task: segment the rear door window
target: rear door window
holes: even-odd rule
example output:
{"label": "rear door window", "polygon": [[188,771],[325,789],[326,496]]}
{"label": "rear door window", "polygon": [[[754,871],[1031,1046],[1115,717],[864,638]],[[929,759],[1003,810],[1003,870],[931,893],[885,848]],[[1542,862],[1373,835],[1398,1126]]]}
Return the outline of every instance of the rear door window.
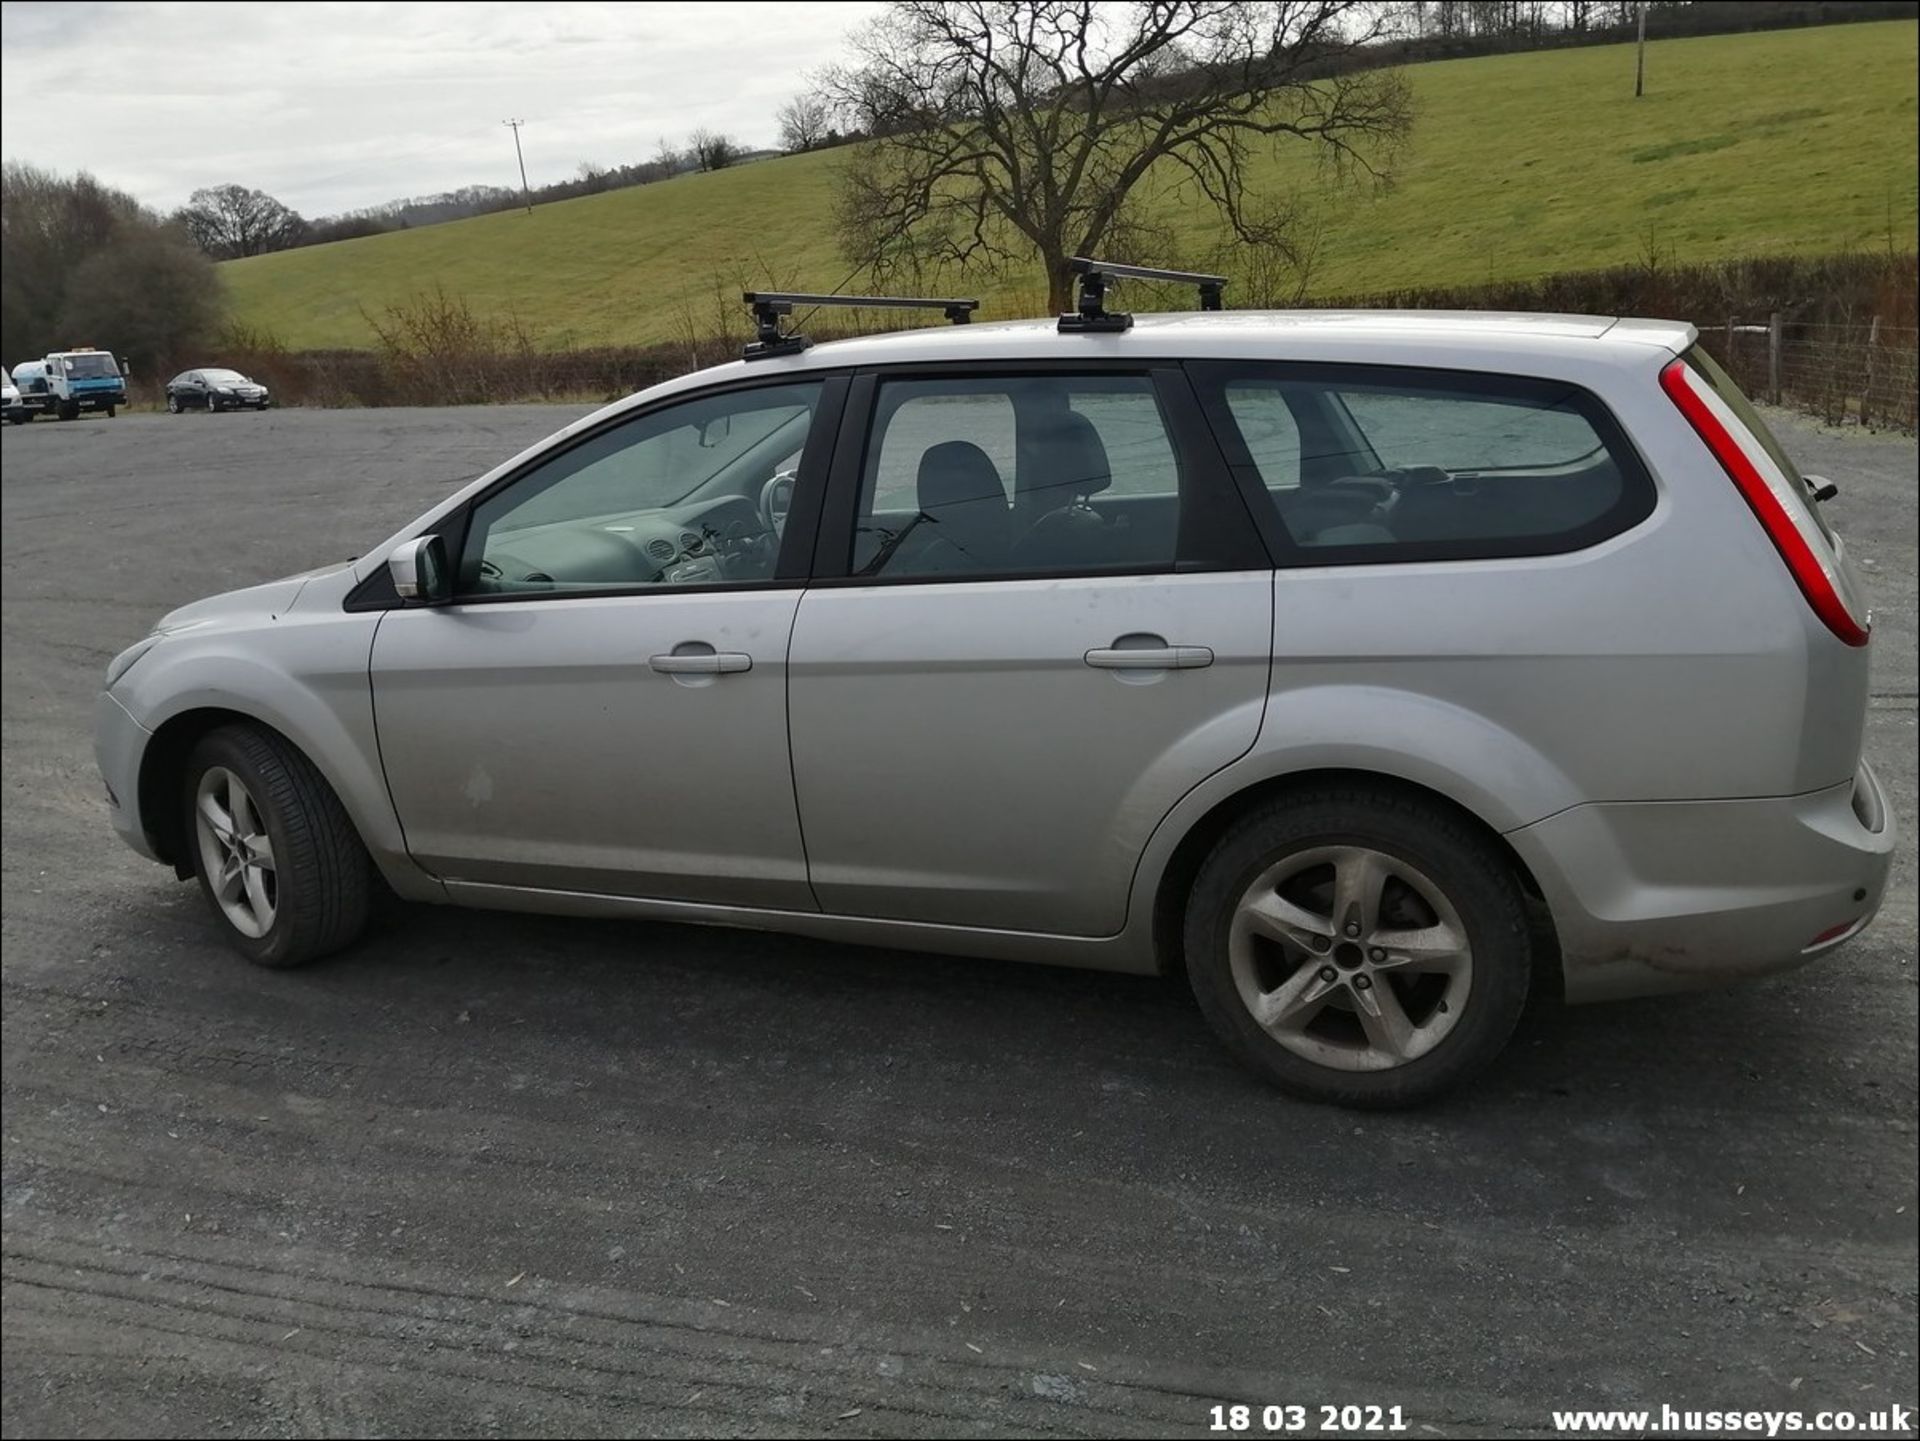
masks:
{"label": "rear door window", "polygon": [[1566,383],[1525,378],[1375,367],[1211,364],[1194,368],[1209,415],[1245,492],[1264,491],[1283,538],[1299,559],[1318,562],[1477,558],[1562,552],[1591,544],[1640,521],[1653,509],[1653,483],[1608,412],[1592,394]]}
{"label": "rear door window", "polygon": [[882,579],[954,579],[1171,570],[1177,565],[1190,488],[1153,380],[1145,375],[1092,374],[884,380],[879,386],[853,536],[851,574]]}

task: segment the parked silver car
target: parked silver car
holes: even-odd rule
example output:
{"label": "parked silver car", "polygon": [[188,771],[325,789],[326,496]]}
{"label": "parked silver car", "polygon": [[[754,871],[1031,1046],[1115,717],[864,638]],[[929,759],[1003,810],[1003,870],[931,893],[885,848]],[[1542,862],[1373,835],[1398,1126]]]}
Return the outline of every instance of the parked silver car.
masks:
{"label": "parked silver car", "polygon": [[1235,1052],[1289,1092],[1360,1106],[1409,1104],[1457,1083],[1503,1048],[1534,985],[1578,1001],[1698,986],[1795,967],[1860,933],[1881,903],[1895,828],[1863,749],[1869,614],[1810,483],[1685,324],[1540,315],[1243,312],[1142,316],[1131,326],[963,325],[803,347],[790,338],[611,405],[499,466],[356,560],[185,606],[111,663],[97,711],[97,748],[115,826],[135,849],[199,879],[225,937],[261,965],[297,965],[355,940],[377,878],[405,898],[503,909],[725,923],[855,942],[1140,972],[1184,969],[1208,1019]]}

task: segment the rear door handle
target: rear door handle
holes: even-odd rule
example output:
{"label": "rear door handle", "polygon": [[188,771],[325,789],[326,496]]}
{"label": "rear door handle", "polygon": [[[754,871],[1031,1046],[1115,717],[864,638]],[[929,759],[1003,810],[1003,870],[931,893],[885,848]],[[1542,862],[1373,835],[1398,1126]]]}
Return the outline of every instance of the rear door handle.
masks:
{"label": "rear door handle", "polygon": [[668,675],[714,675],[746,672],[752,668],[751,656],[743,653],[707,652],[687,654],[658,654],[650,657],[649,666],[656,672]]}
{"label": "rear door handle", "polygon": [[1195,645],[1171,645],[1151,648],[1098,648],[1087,651],[1083,659],[1089,667],[1117,670],[1181,669],[1205,668],[1213,663],[1214,653],[1209,647]]}

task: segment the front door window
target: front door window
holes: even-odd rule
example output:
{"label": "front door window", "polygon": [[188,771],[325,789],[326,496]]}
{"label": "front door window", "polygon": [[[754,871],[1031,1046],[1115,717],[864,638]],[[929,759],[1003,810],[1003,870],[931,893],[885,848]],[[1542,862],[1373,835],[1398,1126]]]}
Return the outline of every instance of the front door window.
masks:
{"label": "front door window", "polygon": [[462,596],[644,589],[661,586],[748,584],[771,582],[797,467],[822,390],[819,381],[724,393],[668,406],[581,442],[475,506],[458,569]]}

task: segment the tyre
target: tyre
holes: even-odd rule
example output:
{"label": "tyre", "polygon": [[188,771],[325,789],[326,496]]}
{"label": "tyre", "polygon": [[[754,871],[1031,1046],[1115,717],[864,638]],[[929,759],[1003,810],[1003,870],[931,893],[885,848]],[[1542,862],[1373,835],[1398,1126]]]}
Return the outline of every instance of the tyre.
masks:
{"label": "tyre", "polygon": [[78,404],[68,405],[62,404],[57,411],[57,418],[61,421],[69,421],[79,419],[80,411]]}
{"label": "tyre", "polygon": [[230,726],[213,731],[200,741],[190,757],[182,793],[186,836],[201,887],[230,945],[256,964],[277,969],[299,965],[351,944],[365,927],[371,887],[369,858],[336,795],[304,755],[278,735],[253,726]]}
{"label": "tyre", "polygon": [[1183,927],[1188,977],[1204,1015],[1232,1051],[1284,1091],[1309,1099],[1378,1110],[1420,1104],[1460,1084],[1488,1064],[1509,1041],[1526,1002],[1531,972],[1530,934],[1522,890],[1505,855],[1474,825],[1433,805],[1385,790],[1335,786],[1301,793],[1242,819],[1219,841],[1197,875]]}
{"label": "tyre", "polygon": [[166,400],[166,409],[168,413],[177,415],[181,413],[181,407],[177,396],[169,391]]}
{"label": "tyre", "polygon": [[109,419],[115,418],[116,412],[116,408],[113,404],[106,407],[106,414]]}

